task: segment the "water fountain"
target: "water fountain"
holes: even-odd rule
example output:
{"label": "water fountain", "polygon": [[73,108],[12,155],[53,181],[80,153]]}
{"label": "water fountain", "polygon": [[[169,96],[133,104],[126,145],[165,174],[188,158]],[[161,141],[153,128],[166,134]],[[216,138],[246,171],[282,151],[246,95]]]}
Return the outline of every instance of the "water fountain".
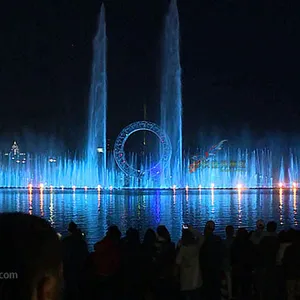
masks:
{"label": "water fountain", "polygon": [[181,80],[181,72],[179,48],[180,48],[179,39],[179,18],[176,0],[171,0],[168,12],[165,18],[165,26],[163,32],[163,40],[161,76],[161,101],[160,124],[163,131],[169,136],[172,147],[172,156],[168,167],[161,176],[161,187],[170,186],[174,182],[176,182],[178,186],[184,186],[182,179],[182,109]]}
{"label": "water fountain", "polygon": [[[229,136],[229,143],[204,163],[193,173],[189,172],[191,154],[187,150],[183,156],[182,147],[182,110],[181,87],[181,73],[179,51],[179,20],[176,0],[171,0],[165,23],[163,39],[160,127],[150,122],[137,122],[125,128],[120,134],[122,138],[117,139],[117,154],[125,155],[122,148],[128,135],[139,130],[146,130],[154,132],[160,140],[160,155],[163,159],[162,163],[155,162],[153,156],[146,157],[144,165],[138,166],[136,153],[127,154],[125,173],[122,167],[122,159],[116,161],[113,153],[106,151],[106,121],[107,99],[106,56],[106,27],[104,6],[102,6],[98,24],[98,29],[94,41],[94,51],[92,69],[88,131],[84,159],[64,155],[54,158],[46,154],[23,155],[14,143],[12,152],[0,155],[0,188],[25,188],[29,187],[51,189],[55,188],[64,189],[68,188],[74,191],[78,188],[100,190],[104,188],[111,190],[117,188],[175,188],[179,187],[188,189],[211,188],[233,188],[240,187],[255,188],[290,187],[295,187],[300,180],[299,167],[300,148],[295,148],[282,151],[280,145],[273,144],[269,147],[259,148],[243,146],[246,139],[242,137],[239,145],[231,145]],[[197,151],[200,156],[204,156],[211,144],[208,142]],[[141,124],[142,128],[135,127]]]}
{"label": "water fountain", "polygon": [[93,57],[92,72],[90,92],[89,107],[88,139],[86,153],[86,181],[95,186],[99,184],[106,186],[106,125],[107,115],[107,86],[106,63],[106,33],[105,10],[103,3],[102,5],[98,25],[98,30],[94,39],[93,46]]}

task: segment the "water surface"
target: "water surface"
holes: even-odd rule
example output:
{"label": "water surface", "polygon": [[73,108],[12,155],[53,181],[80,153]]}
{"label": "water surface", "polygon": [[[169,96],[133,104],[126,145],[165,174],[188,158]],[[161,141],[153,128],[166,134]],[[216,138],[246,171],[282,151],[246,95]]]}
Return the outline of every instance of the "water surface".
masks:
{"label": "water surface", "polygon": [[67,234],[67,226],[70,221],[76,222],[86,234],[87,241],[90,247],[97,241],[104,236],[108,226],[117,224],[124,235],[128,227],[136,227],[142,236],[148,227],[156,228],[160,223],[167,226],[174,242],[180,238],[182,223],[188,223],[201,230],[207,220],[212,219],[216,222],[216,231],[223,236],[225,226],[229,224],[240,227],[254,228],[256,220],[261,218],[266,221],[275,220],[280,228],[297,227],[300,220],[298,212],[300,207],[298,190],[244,190],[240,192],[236,190],[219,190],[185,191],[175,191],[177,192],[159,190],[137,191],[117,191],[103,193],[78,191],[74,192],[70,191],[34,191],[30,194],[27,190],[0,190],[0,212],[20,211],[44,217],[63,235]]}

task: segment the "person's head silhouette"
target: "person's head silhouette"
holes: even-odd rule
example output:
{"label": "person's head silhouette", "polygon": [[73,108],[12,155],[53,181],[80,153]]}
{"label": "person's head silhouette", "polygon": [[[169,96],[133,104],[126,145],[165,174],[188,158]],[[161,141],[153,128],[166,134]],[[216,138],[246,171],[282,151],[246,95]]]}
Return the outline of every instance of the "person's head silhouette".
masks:
{"label": "person's head silhouette", "polygon": [[10,299],[35,300],[57,300],[61,291],[62,267],[62,262],[61,243],[57,234],[47,221],[38,217],[20,213],[1,213],[0,218],[0,270],[7,276],[1,276],[0,281],[0,300]]}

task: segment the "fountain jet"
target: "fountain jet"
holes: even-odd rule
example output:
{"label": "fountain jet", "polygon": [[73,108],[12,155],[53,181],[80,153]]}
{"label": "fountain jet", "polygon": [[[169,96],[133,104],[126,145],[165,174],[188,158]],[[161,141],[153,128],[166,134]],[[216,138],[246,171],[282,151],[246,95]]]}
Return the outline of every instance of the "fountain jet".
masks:
{"label": "fountain jet", "polygon": [[169,137],[172,145],[172,159],[171,157],[169,168],[163,171],[161,177],[161,187],[169,187],[175,184],[182,187],[182,107],[181,82],[180,50],[179,33],[179,18],[176,0],[171,0],[168,12],[165,18],[165,25],[163,33],[163,40],[161,78],[161,102],[160,121],[161,127]]}
{"label": "fountain jet", "polygon": [[86,152],[86,169],[87,182],[96,186],[99,184],[106,186],[106,130],[107,108],[107,81],[106,66],[107,40],[106,33],[105,10],[103,3],[102,5],[98,25],[98,30],[93,42],[93,55],[92,72],[89,103],[88,138]]}

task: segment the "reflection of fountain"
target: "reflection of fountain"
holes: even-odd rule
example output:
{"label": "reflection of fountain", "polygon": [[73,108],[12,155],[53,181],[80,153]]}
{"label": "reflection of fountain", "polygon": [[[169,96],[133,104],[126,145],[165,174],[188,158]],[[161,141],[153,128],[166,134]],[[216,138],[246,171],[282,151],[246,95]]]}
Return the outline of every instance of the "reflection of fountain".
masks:
{"label": "reflection of fountain", "polygon": [[[54,208],[53,197],[53,193],[50,193],[50,198],[49,213],[49,221],[52,226],[54,225]],[[42,199],[41,197],[41,201],[43,201]]]}
{"label": "reflection of fountain", "polygon": [[297,215],[297,188],[293,188],[293,217],[294,221],[293,219],[294,226],[298,226]]}
{"label": "reflection of fountain", "polygon": [[241,207],[242,195],[242,189],[240,188],[238,188],[238,221],[240,226],[242,223],[242,211]]}
{"label": "reflection of fountain", "polygon": [[279,215],[280,225],[284,224],[283,223],[283,190],[281,187],[279,190]]}
{"label": "reflection of fountain", "polygon": [[32,191],[29,191],[28,194],[28,206],[29,206],[28,210],[28,214],[32,215]]}
{"label": "reflection of fountain", "polygon": [[42,188],[40,191],[40,214],[43,218],[44,214],[44,196]]}

